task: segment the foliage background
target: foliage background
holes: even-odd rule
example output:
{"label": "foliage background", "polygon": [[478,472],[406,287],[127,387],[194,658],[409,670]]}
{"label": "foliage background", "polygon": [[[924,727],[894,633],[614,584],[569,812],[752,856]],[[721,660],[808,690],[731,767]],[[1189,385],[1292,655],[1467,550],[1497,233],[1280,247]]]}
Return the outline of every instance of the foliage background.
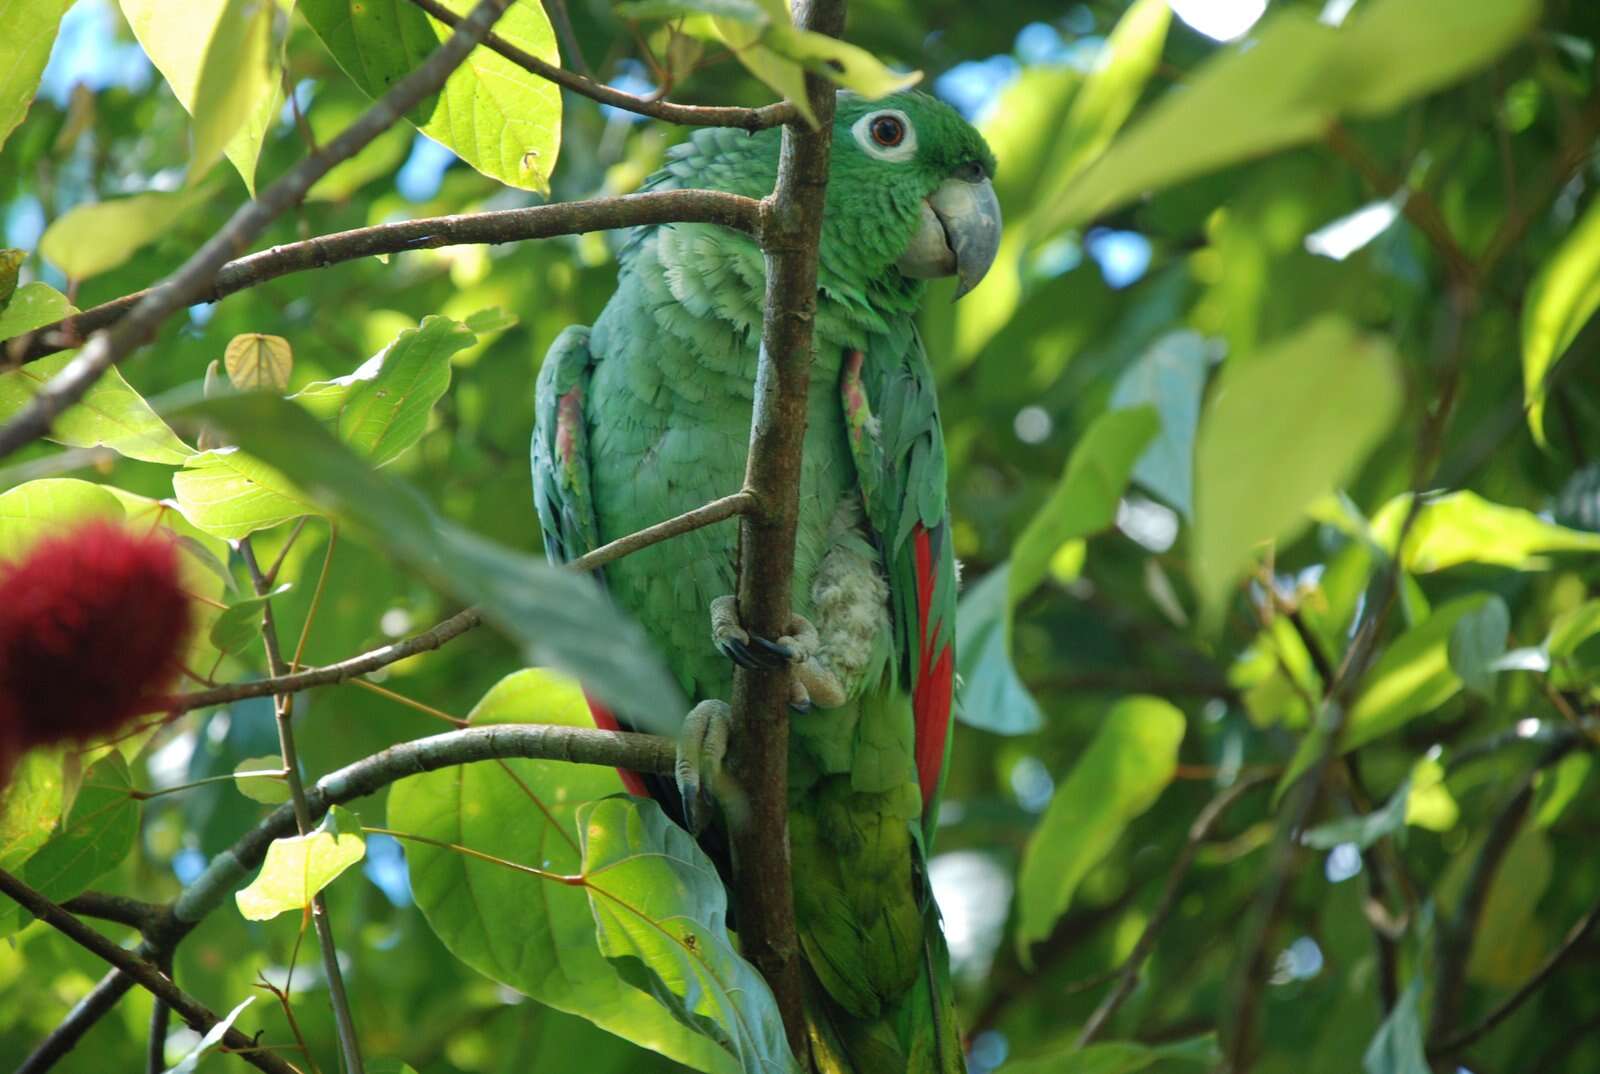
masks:
{"label": "foliage background", "polygon": [[[959,307],[935,286],[924,333],[941,385],[958,541],[970,595],[962,627],[967,714],[991,727],[958,729],[935,875],[962,984],[976,1070],[1066,1050],[1149,920],[1194,817],[1241,774],[1275,774],[1299,751],[1364,603],[1382,596],[1387,556],[1364,545],[1362,524],[1423,475],[1425,489],[1470,490],[1489,502],[1594,525],[1600,482],[1568,487],[1600,446],[1594,328],[1581,330],[1552,382],[1543,447],[1525,422],[1522,328],[1533,279],[1593,204],[1597,11],[1582,0],[1551,0],[1503,52],[1439,92],[1403,92],[1398,107],[1344,108],[1360,84],[1376,96],[1468,47],[1418,7],[1395,51],[1300,82],[1292,63],[1193,122],[1196,143],[1221,142],[1279,101],[1318,116],[1312,130],[1092,218],[1070,211],[1060,184],[1102,151],[1079,93],[1125,3],[859,1],[851,6],[850,40],[909,68],[980,121],[1000,161],[1009,260]],[[1335,772],[1314,820],[1325,825],[1372,813],[1378,837],[1361,853],[1349,825],[1299,851],[1266,945],[1258,1071],[1342,1074],[1359,1068],[1385,1016],[1374,920],[1395,925],[1399,986],[1419,980],[1424,1024],[1439,965],[1423,921],[1451,921],[1492,824],[1535,770],[1535,808],[1490,880],[1461,1028],[1520,985],[1600,895],[1600,866],[1587,851],[1599,818],[1586,741],[1557,765],[1543,748],[1592,718],[1596,645],[1580,646],[1553,670],[1488,670],[1501,649],[1537,646],[1560,616],[1583,607],[1597,576],[1583,539],[1546,528],[1519,544],[1528,515],[1436,520],[1447,569],[1411,558],[1378,652],[1456,598],[1491,593],[1509,614],[1477,658],[1464,639],[1392,658],[1430,688]],[[452,519],[519,550],[541,548],[528,488],[527,445],[539,356],[565,325],[592,322],[614,283],[613,235],[495,247],[456,247],[351,263],[277,280],[189,313],[122,369],[146,398],[195,381],[235,334],[270,331],[293,343],[292,387],[345,374],[426,315],[505,311],[505,325],[451,358],[451,382],[418,445],[390,467]],[[372,836],[363,868],[328,889],[367,1053],[406,1061],[420,1072],[557,1070],[666,1071],[671,1063],[478,976],[444,949],[412,902],[399,844]],[[43,227],[78,204],[177,184],[188,157],[188,117],[105,0],[79,0],[70,10],[41,94],[0,155],[6,245],[29,251],[22,279],[66,280],[37,250]],[[1227,1027],[1258,893],[1279,874],[1272,838],[1283,816],[1265,784],[1240,798],[1201,847],[1137,989],[1109,1026],[1111,1038],[1159,1043]],[[1298,495],[1297,460],[1325,457],[1355,516],[1329,508],[1277,544],[1269,564],[1277,593],[1197,572],[1188,491],[1202,384],[1268,355],[1330,312],[1358,328],[1398,376],[1392,408],[1349,389],[1336,354],[1310,353],[1305,368],[1332,372],[1313,394],[1291,375],[1261,412],[1237,414],[1208,474],[1202,449],[1197,510],[1243,514]],[[397,219],[525,205],[539,198],[485,179],[406,127],[384,137],[260,245]],[[1121,697],[1164,697],[1187,718],[1176,769],[1155,764],[1153,804],[1096,823],[1119,836],[1062,907],[1047,890],[1026,907],[1014,897],[1025,855],[1039,876],[1067,870],[1072,823],[1095,798],[1071,773]],[[361,538],[340,537],[306,658],[332,662],[436,621],[455,607]],[[1473,1072],[1581,1070],[1600,1065],[1594,943],[1584,940],[1535,996],[1457,1060]],[[263,811],[224,782],[145,803],[136,847],[94,886],[163,901]],[[0,944],[0,1062],[22,1057],[102,973],[94,959],[36,923]],[[567,97],[554,200],[633,190],[683,132]],[[1048,499],[1087,429],[1128,396],[1157,403],[1174,453],[1099,518],[1089,497]],[[134,764],[135,784],[151,788],[222,773],[277,748],[264,699],[190,716],[162,732]],[[176,979],[222,1011],[288,964],[298,921],[247,922],[225,908],[181,948]],[[344,685],[302,696],[297,718],[304,766],[312,776],[442,726],[393,700]],[[521,660],[511,645],[482,629],[381,675],[383,686],[460,717]],[[174,269],[245,196],[236,172],[218,163],[194,205],[130,260],[77,286],[80,307],[136,290]],[[366,101],[300,19],[287,40],[288,75],[311,130],[324,139]],[[582,51],[602,77],[639,92],[656,84],[631,26],[598,0],[570,7]],[[998,589],[981,590],[1045,507],[1043,583],[1020,592],[1009,647],[1039,709],[1036,722],[1010,679]],[[123,1069],[142,1055],[150,1000],[136,990],[74,1052],[72,1069]],[[1175,19],[1134,116],[1181,87],[1222,46]],[[771,94],[713,49],[673,95],[684,102],[763,103]],[[302,622],[327,540],[316,523],[289,553],[280,621]],[[313,1051],[331,1058],[334,1032],[313,960],[301,955],[294,1008]],[[172,468],[116,458],[71,475],[169,498]],[[304,151],[292,114],[270,129],[259,174],[270,181]],[[1274,0],[1269,15],[1335,16],[1351,4]],[[225,667],[224,680],[263,671],[253,647]],[[1514,244],[1479,273],[1508,219],[1519,222]],[[266,1040],[288,1039],[280,1014],[259,1002]],[[353,807],[368,825],[385,822],[383,795]],[[1137,742],[1112,760],[1146,764]],[[1063,1058],[1012,1070],[1074,1069]],[[267,556],[288,528],[257,539]],[[1042,941],[1023,957],[1018,928]]]}

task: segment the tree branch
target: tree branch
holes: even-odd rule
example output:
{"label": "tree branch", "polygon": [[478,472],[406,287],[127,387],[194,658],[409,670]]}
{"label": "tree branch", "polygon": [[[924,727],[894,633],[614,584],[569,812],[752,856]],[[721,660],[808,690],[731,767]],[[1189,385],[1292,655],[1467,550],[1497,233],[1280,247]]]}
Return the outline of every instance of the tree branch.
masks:
{"label": "tree branch", "polygon": [[[740,128],[752,132],[777,126],[798,117],[790,102],[782,101],[758,108],[686,105],[629,94],[547,62],[490,33],[483,40],[484,45],[521,68],[582,96],[619,109],[680,125]],[[437,0],[410,0],[413,4],[441,23],[457,26],[461,19]]]}
{"label": "tree branch", "polygon": [[346,130],[243,206],[177,270],[136,303],[112,329],[94,334],[85,347],[0,430],[0,459],[48,433],[56,417],[79,400],[110,367],[153,337],[160,324],[171,314],[196,302],[207,290],[219,269],[279,215],[301,201],[312,185],[338,163],[349,158],[399,120],[422,99],[439,88],[506,9],[511,0],[481,0],[457,30],[418,67],[397,82]]}
{"label": "tree branch", "polygon": [[[765,304],[745,486],[755,497],[755,507],[741,519],[737,597],[743,626],[758,635],[776,638],[788,630],[808,388],[812,358],[820,234],[829,165],[835,93],[826,81],[808,73],[805,88],[819,124],[814,132],[793,121],[784,128],[776,188],[763,203],[762,236],[766,259]],[[790,876],[787,808],[789,671],[735,670],[733,696],[735,728],[728,769],[747,795],[750,819],[731,833],[737,906],[744,953],[759,968],[774,992],[795,1056],[807,1054],[800,965]],[[844,28],[845,0],[809,0],[795,5],[795,24],[801,28],[837,36]]]}
{"label": "tree branch", "polygon": [[117,1004],[134,985],[133,978],[113,968],[95,986],[18,1066],[13,1074],[45,1074],[79,1042],[84,1034]]}
{"label": "tree branch", "polygon": [[[614,229],[677,222],[713,223],[755,235],[759,227],[759,202],[754,199],[716,191],[675,189],[504,210],[402,221],[328,234],[246,255],[209,268],[203,283],[191,292],[188,303],[212,302],[281,276],[371,256],[468,244],[499,244]],[[5,366],[13,366],[81,345],[85,336],[119,322],[170,284],[164,283],[99,305],[3,343]]]}
{"label": "tree branch", "polygon": [[[114,943],[6,871],[0,869],[0,891],[12,898],[32,914],[112,966],[166,1004],[199,1033],[207,1033],[221,1020],[206,1007],[179,989],[155,966]],[[241,1058],[269,1074],[298,1074],[293,1067],[269,1051],[258,1049],[251,1038],[231,1027],[223,1035],[223,1046],[239,1054]]]}

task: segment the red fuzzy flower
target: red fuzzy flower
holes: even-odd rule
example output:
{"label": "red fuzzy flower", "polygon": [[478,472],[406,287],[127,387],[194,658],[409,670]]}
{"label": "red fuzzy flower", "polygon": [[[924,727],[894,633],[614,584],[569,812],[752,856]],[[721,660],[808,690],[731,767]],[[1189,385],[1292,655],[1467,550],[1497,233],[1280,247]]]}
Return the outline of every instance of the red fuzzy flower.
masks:
{"label": "red fuzzy flower", "polygon": [[135,715],[153,709],[178,672],[192,624],[191,601],[181,586],[178,545],[165,534],[138,536],[111,522],[96,520],[39,541],[23,558],[0,566],[0,783],[7,758],[33,746],[67,740],[82,742],[110,737]]}

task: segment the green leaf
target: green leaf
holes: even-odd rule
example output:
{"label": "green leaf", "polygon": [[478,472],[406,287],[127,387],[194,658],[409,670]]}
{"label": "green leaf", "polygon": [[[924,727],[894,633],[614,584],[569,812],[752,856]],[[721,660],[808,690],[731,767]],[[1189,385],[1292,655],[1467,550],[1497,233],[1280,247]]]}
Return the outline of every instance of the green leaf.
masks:
{"label": "green leaf", "polygon": [[12,488],[0,494],[0,562],[23,554],[37,539],[59,533],[82,521],[92,518],[122,519],[125,511],[116,496],[104,486],[71,479],[40,479]]}
{"label": "green leaf", "polygon": [[194,1048],[175,1066],[169,1069],[165,1074],[194,1074],[201,1060],[220,1046],[227,1032],[242,1013],[258,997],[250,996],[242,1001],[203,1035]]}
{"label": "green leaf", "polygon": [[1192,554],[1195,583],[1210,616],[1218,617],[1227,592],[1262,542],[1292,540],[1307,524],[1305,508],[1349,478],[1389,428],[1400,405],[1401,388],[1392,347],[1381,337],[1359,335],[1344,319],[1326,315],[1258,354],[1237,356],[1228,362],[1203,415],[1196,450],[1196,513]]}
{"label": "green leaf", "polygon": [[124,264],[142,247],[168,235],[179,221],[211,193],[205,188],[171,192],[151,192],[78,205],[51,223],[40,240],[39,252],[72,280],[80,281]]}
{"label": "green leaf", "polygon": [[0,70],[0,147],[23,120],[35,95],[52,50],[62,16],[72,0],[18,0],[5,8],[6,63]]}
{"label": "green leaf", "polygon": [[1106,411],[1091,424],[1075,447],[1062,476],[1049,498],[1019,535],[1013,548],[1009,580],[1009,598],[1013,606],[1045,577],[1051,557],[1064,542],[1093,534],[1110,527],[1116,518],[1116,509],[1137,460],[1160,431],[1160,419],[1153,407],[1141,406],[1131,409]]}
{"label": "green leaf", "polygon": [[1406,797],[1405,824],[1437,832],[1448,831],[1454,827],[1460,816],[1460,808],[1445,782],[1446,772],[1443,765],[1431,751],[1413,766],[1410,776],[1410,790]]}
{"label": "green leaf", "polygon": [[1590,600],[1559,617],[1553,622],[1543,646],[1549,657],[1555,662],[1572,654],[1586,641],[1600,631],[1600,600]]}
{"label": "green leaf", "polygon": [[259,333],[244,333],[233,337],[225,347],[223,361],[230,383],[237,390],[267,390],[281,392],[287,389],[293,367],[293,355],[291,345],[283,337]]}
{"label": "green leaf", "polygon": [[1054,229],[1067,196],[1086,167],[1103,154],[1128,118],[1160,61],[1173,11],[1167,0],[1135,0],[1122,15],[1103,46],[1105,52],[1074,98],[1063,129],[1058,132],[1057,147],[1046,172],[1045,191],[1037,203],[1045,209],[1036,225],[1042,235]]}
{"label": "green leaf", "polygon": [[0,788],[0,869],[15,872],[48,840],[60,816],[64,790],[61,753],[57,750],[39,748],[24,753],[11,772],[8,784]]}
{"label": "green leaf", "polygon": [[[528,662],[555,667],[581,678],[599,699],[637,725],[673,734],[687,707],[677,683],[640,627],[620,612],[591,579],[494,544],[436,514],[414,490],[358,458],[301,407],[266,393],[249,393],[195,403],[175,411],[173,416],[214,425],[242,448],[234,454],[207,452],[212,466],[231,465],[238,474],[242,457],[270,474],[295,473],[316,476],[295,513],[325,512],[342,518],[360,529],[402,564],[463,601],[480,606],[486,617],[519,644]],[[187,504],[182,486],[178,499],[197,526],[196,511],[211,522],[226,514],[217,500],[191,495]],[[201,526],[219,535],[258,528],[235,523]],[[175,484],[198,473],[188,468],[175,476]],[[213,487],[237,490],[237,484],[218,479]]]}
{"label": "green leaf", "polygon": [[[193,455],[173,477],[174,494],[186,520],[208,534],[231,541],[301,516],[322,513],[309,496],[288,479],[282,471],[235,447],[223,447]],[[302,470],[311,475],[316,470]]]}
{"label": "green leaf", "polygon": [[1247,41],[1221,51],[1155,104],[1065,194],[1051,218],[1061,227],[1099,216],[1139,196],[1246,159],[1320,137],[1334,118],[1384,115],[1409,99],[1434,91],[1485,65],[1532,28],[1540,8],[1536,0],[1511,0],[1482,4],[1445,0],[1369,0],[1339,29],[1323,25],[1311,13],[1289,9],[1269,16]]}
{"label": "green leaf", "polygon": [[1082,1049],[1064,1050],[1035,1057],[1012,1060],[1000,1067],[998,1074],[1135,1074],[1161,1062],[1195,1064],[1213,1069],[1222,1059],[1215,1034],[1208,1034],[1160,1045],[1118,1042],[1094,1044]]}
{"label": "green leaf", "polygon": [[1047,936],[1058,917],[1065,912],[1081,879],[1114,848],[1127,824],[1151,806],[1170,781],[1176,768],[1178,749],[1186,730],[1183,713],[1159,698],[1139,696],[1121,700],[1107,713],[1099,731],[1055,792],[1045,814],[1026,845],[1018,881],[1017,950],[1026,959],[1029,946]]}
{"label": "green leaf", "polygon": [[[562,107],[559,87],[519,67],[489,49],[479,47],[452,73],[441,92],[424,100],[406,116],[418,129],[448,148],[477,171],[510,186],[546,193],[559,150]],[[405,0],[300,0],[299,9],[346,73],[369,97],[376,97],[426,59],[453,32]],[[496,23],[494,33],[512,45],[553,64],[561,64],[552,27],[539,0],[516,0]],[[472,6],[464,0],[446,0],[456,14],[464,14]]]}
{"label": "green leaf", "polygon": [[359,824],[352,819],[337,820],[341,807],[334,807],[319,828],[304,835],[277,839],[270,844],[260,870],[251,884],[234,894],[241,915],[247,920],[266,921],[286,911],[301,909],[309,905],[313,897],[350,867],[363,859],[366,849]]}
{"label": "green leaf", "polygon": [[957,713],[963,723],[998,734],[1011,735],[1031,733],[1043,726],[1043,717],[1036,701],[1018,676],[1011,655],[1011,603],[1009,597],[1009,564],[1001,564],[961,595],[957,611],[957,636],[962,640],[956,651],[958,674],[962,682]]}
{"label": "green leaf", "polygon": [[1548,828],[1558,820],[1582,789],[1593,767],[1593,755],[1588,753],[1571,753],[1553,767],[1539,771],[1535,776],[1535,797],[1530,811],[1533,825],[1539,828]]}
{"label": "green leaf", "polygon": [[1491,594],[1480,606],[1463,616],[1452,629],[1447,648],[1448,665],[1460,678],[1467,689],[1483,697],[1492,698],[1496,661],[1505,652],[1510,625],[1510,613],[1505,603],[1499,596]]}
{"label": "green leaf", "polygon": [[293,583],[285,582],[264,596],[251,596],[240,599],[219,614],[212,624],[209,633],[209,641],[219,652],[231,655],[242,651],[248,646],[259,641],[261,635],[263,609],[269,600],[293,588]]}
{"label": "green leaf", "polygon": [[1412,979],[1372,1040],[1363,1058],[1363,1068],[1367,1074],[1429,1074],[1430,1068],[1426,1058],[1420,1010],[1423,980],[1419,974]]}
{"label": "green leaf", "polygon": [[318,409],[327,407],[336,389],[341,401],[336,414],[340,438],[378,467],[390,462],[422,438],[433,406],[447,392],[451,378],[450,355],[475,343],[476,336],[461,323],[441,316],[428,316],[419,327],[404,331],[384,350],[344,378],[308,385],[304,394],[316,397]]}
{"label": "green leaf", "polygon": [[1550,370],[1563,355],[1600,304],[1600,201],[1592,202],[1530,284],[1522,308],[1521,340],[1525,402],[1530,431],[1541,446],[1546,446],[1543,418],[1546,401],[1546,379]]}
{"label": "green leaf", "polygon": [[[272,59],[272,24],[276,7],[274,0],[226,0],[203,52],[193,100],[193,150],[187,178],[194,185],[223,155],[225,148],[244,132],[263,101],[272,100],[279,80]],[[183,20],[167,15],[173,23],[189,22],[187,11]],[[262,135],[255,135],[255,148],[258,153]]]}
{"label": "green leaf", "polygon": [[[1555,860],[1548,833],[1540,826],[1525,827],[1512,842],[1492,880],[1481,913],[1468,966],[1469,980],[1497,989],[1520,987],[1535,971],[1550,947],[1537,910],[1554,874]],[[1482,844],[1471,847],[1440,884],[1459,896],[1461,885]]]}
{"label": "green leaf", "polygon": [[[342,201],[370,182],[393,175],[406,161],[416,134],[408,125],[396,124],[375,138],[352,157],[336,165],[312,186],[306,199]],[[305,119],[317,144],[325,144],[356,120],[365,109],[367,102],[365,97],[347,83],[337,81],[320,86],[313,98]]]}
{"label": "green leaf", "polygon": [[[119,752],[111,752],[88,769],[75,799],[59,831],[30,857],[22,869],[22,879],[49,899],[58,903],[81,893],[126,857],[133,847],[139,823],[139,803],[131,796],[132,784],[127,764]],[[18,905],[12,904],[0,908],[0,936],[8,935],[24,924],[27,916]]]}
{"label": "green leaf", "polygon": [[778,1006],[760,973],[738,954],[726,925],[727,897],[716,869],[689,834],[671,822],[653,800],[616,796],[585,804],[577,810],[586,890],[596,924],[599,949],[624,978],[651,995],[678,1019],[728,1052],[750,1074],[796,1072],[800,1069],[788,1047]]}
{"label": "green leaf", "polygon": [[[1425,500],[1407,536],[1402,560],[1408,570],[1423,574],[1470,563],[1488,564],[1535,571],[1548,565],[1539,553],[1600,551],[1600,534],[1566,528],[1546,521],[1528,510],[1492,503],[1469,491],[1461,491]],[[1392,550],[1411,501],[1407,493],[1388,502],[1373,519],[1372,531],[1383,547]]]}
{"label": "green leaf", "polygon": [[[725,1051],[682,1025],[652,999],[625,981],[596,947],[594,919],[584,891],[430,844],[407,842],[406,853],[413,894],[429,925],[455,956],[483,974],[556,1009],[579,1015],[608,1031],[700,1070],[728,1074],[738,1070]],[[403,780],[389,791],[388,822],[394,829],[562,874],[578,874],[582,867],[575,816],[579,804],[621,792],[623,783],[613,770],[549,761],[520,759],[447,768]],[[584,696],[575,682],[540,669],[524,669],[504,678],[483,697],[468,717],[474,726],[513,721],[592,727]]]}
{"label": "green leaf", "polygon": [[1160,418],[1160,432],[1134,466],[1133,478],[1192,522],[1194,450],[1202,395],[1212,352],[1205,338],[1192,331],[1180,330],[1161,337],[1121,376],[1113,390],[1110,406],[1116,410],[1145,405],[1154,406]]}
{"label": "green leaf", "polygon": [[1410,780],[1406,779],[1382,807],[1369,813],[1340,818],[1309,829],[1302,835],[1301,843],[1314,849],[1327,850],[1342,844],[1352,843],[1364,851],[1382,838],[1399,832],[1404,826],[1410,790]]}
{"label": "green leaf", "polygon": [[[264,21],[270,30],[272,4],[263,0],[185,0],[180,18],[166,0],[118,0],[130,28],[183,107],[195,118],[195,147],[213,154],[201,167],[191,166],[191,183],[215,160],[215,142],[220,136],[226,142],[224,150],[254,197],[256,166],[263,142],[277,121],[281,97],[277,77],[269,71],[274,58],[261,47],[259,22]],[[248,62],[255,70],[228,71],[220,67],[228,54],[237,56],[241,66]],[[207,72],[207,61],[220,36],[215,70]],[[235,121],[245,97],[251,98],[245,120]],[[223,128],[231,124],[234,133],[224,138]]]}
{"label": "green leaf", "polygon": [[236,787],[242,796],[263,804],[276,805],[290,800],[291,794],[284,771],[285,767],[281,757],[275,754],[245,759],[236,765],[233,773]]}

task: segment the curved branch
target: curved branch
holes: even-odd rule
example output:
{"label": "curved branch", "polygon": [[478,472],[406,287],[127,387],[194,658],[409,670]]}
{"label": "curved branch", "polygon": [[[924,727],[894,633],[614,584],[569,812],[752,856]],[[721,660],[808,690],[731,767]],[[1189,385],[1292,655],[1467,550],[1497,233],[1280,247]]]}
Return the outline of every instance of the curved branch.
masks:
{"label": "curved branch", "polygon": [[[217,1026],[221,1020],[211,1011],[179,988],[152,963],[119,946],[6,871],[0,869],[0,890],[17,902],[29,912],[112,966],[148,991],[182,1017],[190,1027],[203,1034]],[[269,1051],[257,1048],[252,1039],[231,1026],[223,1034],[222,1045],[246,1061],[269,1074],[298,1074],[292,1066]]]}
{"label": "curved branch", "polygon": [[[215,302],[236,292],[285,275],[376,255],[469,244],[497,244],[630,227],[679,222],[714,223],[754,234],[759,227],[759,201],[713,190],[657,191],[505,210],[402,221],[324,235],[236,258],[211,269],[205,281],[190,294],[189,303]],[[19,364],[80,345],[85,336],[124,320],[131,312],[170,285],[166,282],[91,308],[3,343],[6,364]]]}
{"label": "curved branch", "polygon": [[16,1069],[14,1074],[45,1074],[77,1044],[88,1030],[113,1008],[135,984],[133,979],[120,971],[112,968],[84,997],[75,1004],[65,1019],[50,1032]]}
{"label": "curved branch", "polygon": [[13,419],[0,428],[0,459],[48,433],[55,419],[86,393],[111,366],[151,339],[165,318],[200,299],[224,264],[280,215],[301,201],[312,185],[338,163],[348,159],[397,122],[422,99],[437,90],[506,9],[511,0],[481,0],[453,34],[419,66],[397,82],[349,127],[241,208],[178,269],[137,302],[111,330],[94,334],[86,345],[55,377],[51,378]]}
{"label": "curved branch", "polygon": [[[799,115],[791,103],[784,101],[757,108],[686,105],[629,94],[547,62],[491,33],[484,38],[483,44],[521,68],[582,96],[622,110],[680,125],[740,128],[752,132],[780,125]],[[435,0],[410,0],[439,22],[456,27],[461,18]]]}

